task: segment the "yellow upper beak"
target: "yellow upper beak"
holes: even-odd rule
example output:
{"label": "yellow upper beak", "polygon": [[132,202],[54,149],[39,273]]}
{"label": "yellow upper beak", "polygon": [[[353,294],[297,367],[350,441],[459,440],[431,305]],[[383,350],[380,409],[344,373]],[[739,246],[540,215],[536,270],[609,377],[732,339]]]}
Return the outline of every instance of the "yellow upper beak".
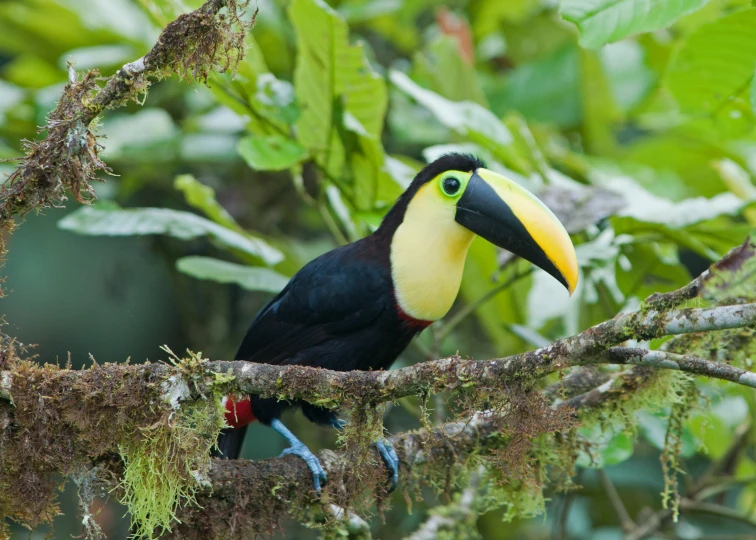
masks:
{"label": "yellow upper beak", "polygon": [[578,264],[574,247],[565,228],[549,208],[525,188],[501,175],[487,169],[479,168],[472,175],[462,196],[458,201],[455,219],[458,223],[492,243],[509,251],[527,260],[546,271],[562,283],[572,295],[578,283]]}

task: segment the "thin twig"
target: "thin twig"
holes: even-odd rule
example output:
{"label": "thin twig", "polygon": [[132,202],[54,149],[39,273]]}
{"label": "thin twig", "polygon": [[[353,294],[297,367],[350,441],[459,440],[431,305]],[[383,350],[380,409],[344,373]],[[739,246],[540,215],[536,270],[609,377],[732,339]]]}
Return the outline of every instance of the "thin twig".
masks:
{"label": "thin twig", "polygon": [[756,529],[756,521],[746,516],[738,510],[715,504],[683,498],[680,502],[680,507],[681,511],[704,513],[740,522]]}
{"label": "thin twig", "polygon": [[604,469],[599,470],[603,486],[615,511],[619,517],[621,526],[624,532],[629,532],[634,529],[636,526],[629,514],[614,484]]}
{"label": "thin twig", "polygon": [[715,362],[694,356],[678,354],[657,350],[649,350],[637,348],[611,347],[596,362],[624,365],[643,365],[651,367],[683,371],[689,373],[720,379],[750,387],[756,389],[756,373],[738,368],[728,364]]}

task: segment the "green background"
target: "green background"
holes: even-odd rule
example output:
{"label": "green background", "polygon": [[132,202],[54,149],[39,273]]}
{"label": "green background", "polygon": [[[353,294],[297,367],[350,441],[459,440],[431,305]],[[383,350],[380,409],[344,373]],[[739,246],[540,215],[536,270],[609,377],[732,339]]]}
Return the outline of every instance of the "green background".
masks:
{"label": "green background", "polygon": [[[178,352],[190,348],[214,359],[230,359],[254,314],[302,264],[326,250],[369,233],[420,166],[446,150],[470,150],[544,198],[565,223],[576,244],[581,267],[581,285],[571,300],[544,274],[519,261],[510,264],[487,243],[475,241],[468,259],[460,298],[449,318],[428,330],[397,362],[397,366],[457,352],[474,359],[501,356],[533,348],[636,307],[649,293],[677,289],[747,237],[756,222],[756,136],[755,125],[756,11],[747,1],[535,0],[348,0],[326,4],[313,0],[258,0],[246,12],[260,8],[236,76],[212,76],[207,85],[174,77],[156,84],[142,103],[106,112],[99,127],[104,158],[115,174],[96,186],[99,202],[83,211],[74,203],[30,215],[10,239],[5,274],[10,295],[1,302],[8,333],[32,345],[39,362],[114,362],[164,359],[163,344]],[[166,23],[200,3],[194,0],[6,0],[0,4],[0,158],[19,157],[22,139],[34,139],[67,80],[66,61],[80,71],[97,67],[104,76],[147,52]],[[623,537],[596,468],[579,470],[580,491],[550,493],[545,516],[502,523],[503,509],[482,515],[476,525],[482,538],[564,538],[606,540]],[[664,410],[639,413],[635,434],[607,433],[599,453],[633,519],[644,507],[659,508],[663,483],[659,454],[667,425]],[[691,414],[685,433],[684,459],[693,478],[726,451],[738,426],[749,426],[755,402],[751,391],[701,380],[702,391],[711,401]],[[756,530],[745,522],[706,514],[687,514],[667,532],[670,538],[752,537]],[[373,518],[375,538],[398,538],[415,530],[439,500],[431,492],[409,512],[399,494],[384,519]],[[253,425],[242,457],[255,459],[276,456],[285,442],[268,428]],[[419,402],[410,398],[392,406],[385,420],[390,433],[418,427]],[[286,421],[311,448],[335,447],[335,434],[307,423],[298,413]],[[753,516],[756,490],[745,480],[716,501],[748,518]],[[71,488],[61,496],[63,515],[54,522],[53,538],[67,538],[80,532]],[[124,509],[111,500],[98,516],[109,538],[126,538]],[[751,436],[728,472],[733,479],[748,480],[756,471]],[[179,213],[138,210],[125,221],[118,209],[166,208]],[[299,538],[317,534],[292,524],[287,536]],[[30,537],[43,538],[51,532],[43,526]],[[500,292],[485,302],[480,299],[497,286]],[[17,526],[19,539],[30,534]]]}

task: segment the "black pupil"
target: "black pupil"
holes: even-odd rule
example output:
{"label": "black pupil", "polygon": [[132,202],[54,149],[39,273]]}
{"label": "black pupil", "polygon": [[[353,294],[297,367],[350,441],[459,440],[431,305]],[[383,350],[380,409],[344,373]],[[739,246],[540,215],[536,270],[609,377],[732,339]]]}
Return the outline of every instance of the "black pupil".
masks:
{"label": "black pupil", "polygon": [[447,194],[452,195],[456,194],[459,190],[460,186],[460,182],[457,178],[449,177],[443,180],[443,189]]}

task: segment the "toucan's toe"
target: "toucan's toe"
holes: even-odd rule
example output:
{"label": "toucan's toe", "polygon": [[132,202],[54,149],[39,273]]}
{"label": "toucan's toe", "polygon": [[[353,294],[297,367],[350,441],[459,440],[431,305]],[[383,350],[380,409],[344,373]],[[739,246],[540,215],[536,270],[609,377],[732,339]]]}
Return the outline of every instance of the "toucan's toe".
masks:
{"label": "toucan's toe", "polygon": [[398,479],[399,473],[398,469],[399,463],[399,458],[394,448],[388,440],[382,440],[375,443],[377,448],[389,471],[389,480],[390,484],[389,493],[395,490],[398,484]]}
{"label": "toucan's toe", "polygon": [[281,457],[288,455],[295,455],[303,459],[311,471],[316,492],[320,492],[322,487],[327,483],[327,476],[319,460],[302,442],[297,444],[293,444],[282,452],[280,456]]}
{"label": "toucan's toe", "polygon": [[339,431],[342,431],[345,427],[347,423],[346,421],[337,417],[333,417],[330,422],[331,426]]}

